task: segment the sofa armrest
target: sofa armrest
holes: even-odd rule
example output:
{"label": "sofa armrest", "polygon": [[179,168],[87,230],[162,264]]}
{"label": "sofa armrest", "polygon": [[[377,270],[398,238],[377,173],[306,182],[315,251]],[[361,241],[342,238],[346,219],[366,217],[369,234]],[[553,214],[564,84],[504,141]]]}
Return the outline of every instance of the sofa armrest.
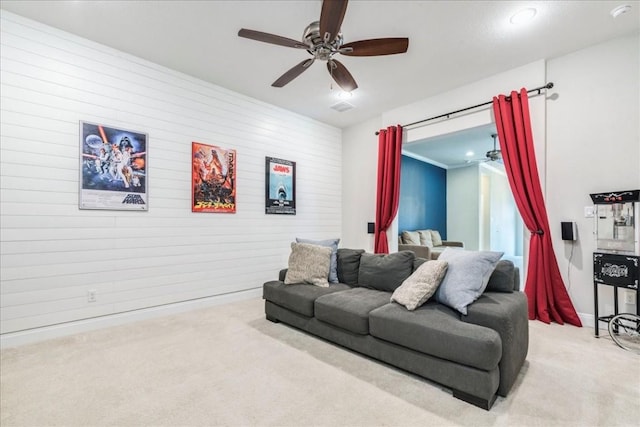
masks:
{"label": "sofa armrest", "polygon": [[288,269],[283,269],[279,271],[279,281],[280,281],[284,282],[286,275]]}
{"label": "sofa armrest", "polygon": [[431,259],[431,249],[427,246],[420,245],[404,244],[398,244],[398,251],[408,250],[414,252],[417,258],[423,258],[428,260]]}
{"label": "sofa armrest", "polygon": [[507,293],[493,292],[485,292],[480,298],[467,307],[468,314],[460,317],[462,321],[490,328],[499,333],[502,343],[502,356],[499,363],[500,381],[497,393],[501,396],[506,396],[516,380],[519,372],[526,358],[529,340],[528,310],[527,299],[524,293],[520,292]]}
{"label": "sofa armrest", "polygon": [[456,247],[460,247],[462,248],[464,247],[464,243],[459,241],[442,241],[442,246]]}

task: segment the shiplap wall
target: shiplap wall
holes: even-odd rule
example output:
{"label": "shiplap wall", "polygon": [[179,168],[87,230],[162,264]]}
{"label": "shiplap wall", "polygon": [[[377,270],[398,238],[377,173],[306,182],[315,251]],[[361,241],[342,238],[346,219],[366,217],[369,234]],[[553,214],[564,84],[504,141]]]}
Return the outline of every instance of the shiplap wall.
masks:
{"label": "shiplap wall", "polygon": [[[30,20],[1,11],[1,128],[0,174],[1,184],[1,330],[3,334],[179,302],[259,289],[263,282],[276,278],[278,270],[286,264],[292,239],[297,236],[321,239],[341,236],[341,130],[337,129]],[[149,212],[78,210],[79,126],[80,120],[147,133]],[[237,150],[237,214],[191,213],[191,141],[196,141]],[[265,215],[265,155],[297,161],[297,216]],[[88,290],[96,291],[96,302],[88,302]]]}

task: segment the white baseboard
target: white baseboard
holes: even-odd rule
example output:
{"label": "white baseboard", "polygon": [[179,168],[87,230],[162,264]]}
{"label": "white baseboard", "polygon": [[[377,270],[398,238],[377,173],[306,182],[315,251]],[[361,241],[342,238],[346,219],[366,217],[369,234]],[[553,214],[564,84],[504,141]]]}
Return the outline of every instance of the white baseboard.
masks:
{"label": "white baseboard", "polygon": [[16,332],[8,333],[0,335],[0,349],[8,348],[89,331],[157,317],[165,316],[211,306],[225,304],[237,301],[262,297],[262,287],[243,291],[159,306],[81,320]]}
{"label": "white baseboard", "polygon": [[583,327],[589,327],[593,328],[595,326],[594,315],[592,314],[581,313],[577,313],[583,325]]}

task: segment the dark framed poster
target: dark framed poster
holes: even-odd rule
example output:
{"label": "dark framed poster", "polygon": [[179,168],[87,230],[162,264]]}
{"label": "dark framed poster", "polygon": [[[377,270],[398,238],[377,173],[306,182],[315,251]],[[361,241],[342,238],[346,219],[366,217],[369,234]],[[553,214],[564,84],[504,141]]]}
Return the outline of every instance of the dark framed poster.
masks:
{"label": "dark framed poster", "polygon": [[270,157],[266,157],[266,169],[265,214],[283,214],[296,215],[295,191],[296,173],[296,163],[291,161]]}
{"label": "dark framed poster", "polygon": [[198,142],[192,142],[192,212],[236,213],[236,150],[223,148]]}
{"label": "dark framed poster", "polygon": [[120,129],[100,124],[96,124],[80,121],[80,176],[79,209],[97,209],[148,211],[147,164],[147,134],[129,130]]}

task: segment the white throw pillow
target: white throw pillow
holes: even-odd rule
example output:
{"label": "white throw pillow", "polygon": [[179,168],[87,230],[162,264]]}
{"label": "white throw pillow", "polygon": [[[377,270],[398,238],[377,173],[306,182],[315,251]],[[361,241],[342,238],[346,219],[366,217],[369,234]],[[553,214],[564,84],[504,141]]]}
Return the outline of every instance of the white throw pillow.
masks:
{"label": "white throw pillow", "polygon": [[328,279],[332,249],[328,247],[321,246],[303,243],[291,243],[291,253],[289,257],[288,268],[284,283],[286,284],[309,283],[321,287],[329,287]]}
{"label": "white throw pillow", "polygon": [[447,261],[436,260],[432,260],[423,263],[394,291],[391,297],[391,302],[396,302],[404,306],[409,310],[414,310],[426,302],[436,291],[446,273],[448,265]]}

